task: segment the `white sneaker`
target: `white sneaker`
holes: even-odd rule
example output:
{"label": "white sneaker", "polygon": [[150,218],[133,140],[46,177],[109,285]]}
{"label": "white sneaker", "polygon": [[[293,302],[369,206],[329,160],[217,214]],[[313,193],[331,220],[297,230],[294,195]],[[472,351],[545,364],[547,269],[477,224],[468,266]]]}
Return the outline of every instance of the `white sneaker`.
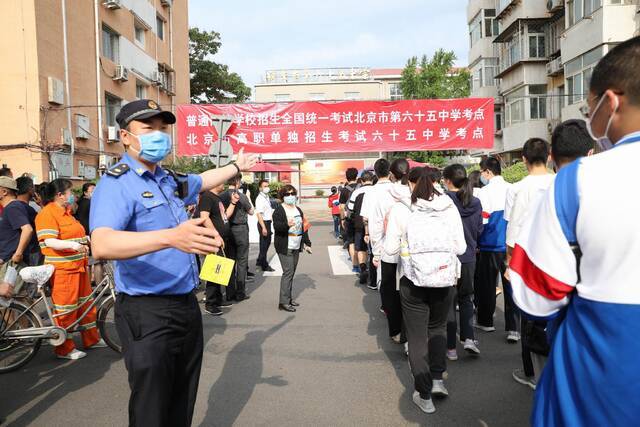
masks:
{"label": "white sneaker", "polygon": [[60,359],[77,360],[86,357],[87,354],[85,352],[75,349],[68,353],[69,354],[62,356],[63,355],[58,355],[56,356]]}
{"label": "white sneaker", "polygon": [[508,331],[507,334],[507,338],[506,338],[509,343],[517,343],[519,340],[520,342],[520,333],[516,331]]}
{"label": "white sneaker", "polygon": [[493,332],[496,330],[494,326],[485,326],[475,323],[473,324],[474,328],[479,329],[485,332]]}
{"label": "white sneaker", "polygon": [[404,347],[405,355],[408,356],[409,354],[409,349],[408,342],[406,342],[404,343]]}
{"label": "white sneaker", "polygon": [[477,355],[481,353],[475,341],[471,339],[466,339],[464,343],[464,350],[471,354]]}
{"label": "white sneaker", "polygon": [[94,349],[100,348],[104,348],[109,347],[103,339],[100,339],[97,343],[87,348]]}
{"label": "white sneaker", "polygon": [[401,336],[401,334],[396,334],[398,335],[392,336],[390,337],[392,341],[398,344],[400,344]]}
{"label": "white sneaker", "polygon": [[431,394],[434,396],[445,397],[449,395],[448,391],[444,385],[444,381],[442,380],[433,380],[433,382]]}
{"label": "white sneaker", "polygon": [[437,410],[436,409],[433,403],[432,399],[422,399],[420,396],[419,392],[415,391],[413,394],[413,402],[424,412],[429,414],[433,413]]}
{"label": "white sneaker", "polygon": [[448,360],[453,361],[459,360],[458,359],[457,351],[454,349],[452,350],[447,350],[446,356]]}

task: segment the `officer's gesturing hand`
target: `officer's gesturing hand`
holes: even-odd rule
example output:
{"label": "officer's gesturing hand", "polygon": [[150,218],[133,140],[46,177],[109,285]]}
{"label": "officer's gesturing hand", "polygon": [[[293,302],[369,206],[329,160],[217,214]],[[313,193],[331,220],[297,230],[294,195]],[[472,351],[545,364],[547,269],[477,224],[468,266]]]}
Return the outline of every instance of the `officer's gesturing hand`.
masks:
{"label": "officer's gesturing hand", "polygon": [[223,243],[219,233],[214,229],[202,226],[207,218],[197,218],[182,223],[177,227],[171,230],[171,246],[184,252],[205,255],[218,252]]}
{"label": "officer's gesturing hand", "polygon": [[202,190],[207,191],[233,177],[240,171],[246,171],[253,167],[258,162],[258,155],[254,154],[244,154],[244,147],[238,151],[238,153],[235,162],[220,168],[209,170],[200,174],[202,181]]}

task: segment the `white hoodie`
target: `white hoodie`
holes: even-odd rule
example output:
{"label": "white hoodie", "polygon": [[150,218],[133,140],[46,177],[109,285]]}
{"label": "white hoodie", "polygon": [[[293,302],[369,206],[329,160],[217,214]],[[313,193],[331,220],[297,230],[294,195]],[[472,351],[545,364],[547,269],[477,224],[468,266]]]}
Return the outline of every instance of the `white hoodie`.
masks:
{"label": "white hoodie", "polygon": [[[387,228],[383,248],[384,256],[400,258],[401,242],[407,242],[407,226],[410,214],[413,212],[423,212],[437,215],[442,222],[442,227],[450,227],[450,233],[451,239],[450,246],[455,255],[460,255],[464,253],[466,249],[466,242],[461,217],[451,198],[444,194],[439,196],[435,194],[432,201],[420,199],[414,204],[408,207],[403,203],[398,203],[393,206],[389,214]],[[404,275],[401,263],[400,265],[399,275]],[[449,285],[454,286],[455,282]]]}
{"label": "white hoodie", "polygon": [[410,199],[411,195],[409,187],[398,183],[392,183],[389,181],[383,181],[373,186],[371,190],[364,199],[360,214],[368,220],[368,229],[373,255],[379,259],[387,263],[399,263],[399,255],[385,255],[383,249],[386,224],[389,213],[393,206],[399,203],[408,206],[412,205]]}

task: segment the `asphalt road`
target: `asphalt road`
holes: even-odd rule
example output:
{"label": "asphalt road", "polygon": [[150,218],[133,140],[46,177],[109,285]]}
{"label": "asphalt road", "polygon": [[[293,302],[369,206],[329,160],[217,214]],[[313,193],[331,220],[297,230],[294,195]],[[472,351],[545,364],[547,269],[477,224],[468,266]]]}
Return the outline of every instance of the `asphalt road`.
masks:
{"label": "asphalt road", "polygon": [[[296,314],[277,311],[279,277],[257,277],[250,289],[251,299],[231,308],[221,317],[204,316],[205,353],[194,421],[195,426],[305,426],[309,425],[362,426],[426,425],[433,426],[527,426],[533,392],[511,380],[511,371],[520,365],[519,346],[506,344],[501,311],[496,317],[498,333],[479,333],[481,357],[473,358],[463,355],[457,362],[449,362],[447,386],[451,397],[435,402],[438,411],[430,416],[420,412],[411,401],[413,382],[402,348],[388,340],[384,315],[379,312],[379,294],[357,284],[354,276],[333,276],[326,245],[335,244],[328,225],[315,225],[310,232],[314,247],[314,255],[302,254],[293,292],[301,306]],[[0,376],[0,415],[8,426],[122,426],[127,424],[128,386],[123,361],[109,349],[92,350],[84,360],[65,363],[54,358],[51,347],[44,346],[34,360],[20,371]],[[255,246],[249,264],[254,267]]]}

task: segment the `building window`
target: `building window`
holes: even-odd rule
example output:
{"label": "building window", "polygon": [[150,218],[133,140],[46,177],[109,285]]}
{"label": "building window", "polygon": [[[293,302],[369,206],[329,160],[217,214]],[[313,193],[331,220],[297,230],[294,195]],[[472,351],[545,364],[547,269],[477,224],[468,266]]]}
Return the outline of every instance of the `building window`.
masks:
{"label": "building window", "polygon": [[315,101],[322,101],[326,99],[325,93],[310,93],[309,96],[310,100]]}
{"label": "building window", "polygon": [[106,120],[107,126],[117,126],[116,117],[121,107],[122,100],[119,98],[112,95],[108,93],[105,93]]}
{"label": "building window", "polygon": [[482,11],[480,11],[473,19],[469,25],[470,42],[472,46],[478,41],[482,38]]}
{"label": "building window", "polygon": [[567,82],[566,86],[568,95],[568,104],[570,105],[582,101],[586,96],[590,82],[591,76],[593,69],[603,54],[603,48],[600,46],[570,61],[565,64],[565,74]]}
{"label": "building window", "polygon": [[[568,26],[570,27],[576,24],[584,18],[591,15],[602,6],[602,0],[567,0],[566,10],[568,11]],[[620,4],[621,0],[611,0],[610,4]]]}
{"label": "building window", "polygon": [[484,37],[496,37],[499,33],[499,21],[495,18],[496,12],[495,14],[495,9],[484,9]]}
{"label": "building window", "polygon": [[115,32],[110,28],[103,25],[102,30],[102,55],[107,58],[116,63],[120,62],[119,61],[119,34]]}
{"label": "building window", "polygon": [[344,95],[345,99],[348,100],[359,100],[360,98],[360,92],[345,92]]}
{"label": "building window", "polygon": [[159,16],[156,17],[157,35],[160,40],[164,40],[164,25],[165,23],[163,19]]}
{"label": "building window", "polygon": [[136,44],[137,44],[143,48],[145,47],[145,38],[146,28],[140,24],[136,23],[134,24],[135,38]]}
{"label": "building window", "polygon": [[141,99],[145,99],[146,97],[146,85],[140,81],[136,81],[136,98]]}
{"label": "building window", "polygon": [[290,94],[275,94],[275,101],[278,102],[286,102],[290,101]]}
{"label": "building window", "polygon": [[530,119],[546,119],[546,98],[547,89],[546,85],[529,85]]}
{"label": "building window", "polygon": [[403,98],[403,94],[400,85],[400,83],[390,83],[390,100],[402,100]]}
{"label": "building window", "polygon": [[497,109],[494,113],[494,122],[495,130],[496,132],[501,131],[503,126],[502,119],[502,111]]}
{"label": "building window", "polygon": [[524,114],[525,108],[525,93],[526,87],[521,88],[505,96],[506,114],[507,126],[512,125],[521,122],[525,120]]}

